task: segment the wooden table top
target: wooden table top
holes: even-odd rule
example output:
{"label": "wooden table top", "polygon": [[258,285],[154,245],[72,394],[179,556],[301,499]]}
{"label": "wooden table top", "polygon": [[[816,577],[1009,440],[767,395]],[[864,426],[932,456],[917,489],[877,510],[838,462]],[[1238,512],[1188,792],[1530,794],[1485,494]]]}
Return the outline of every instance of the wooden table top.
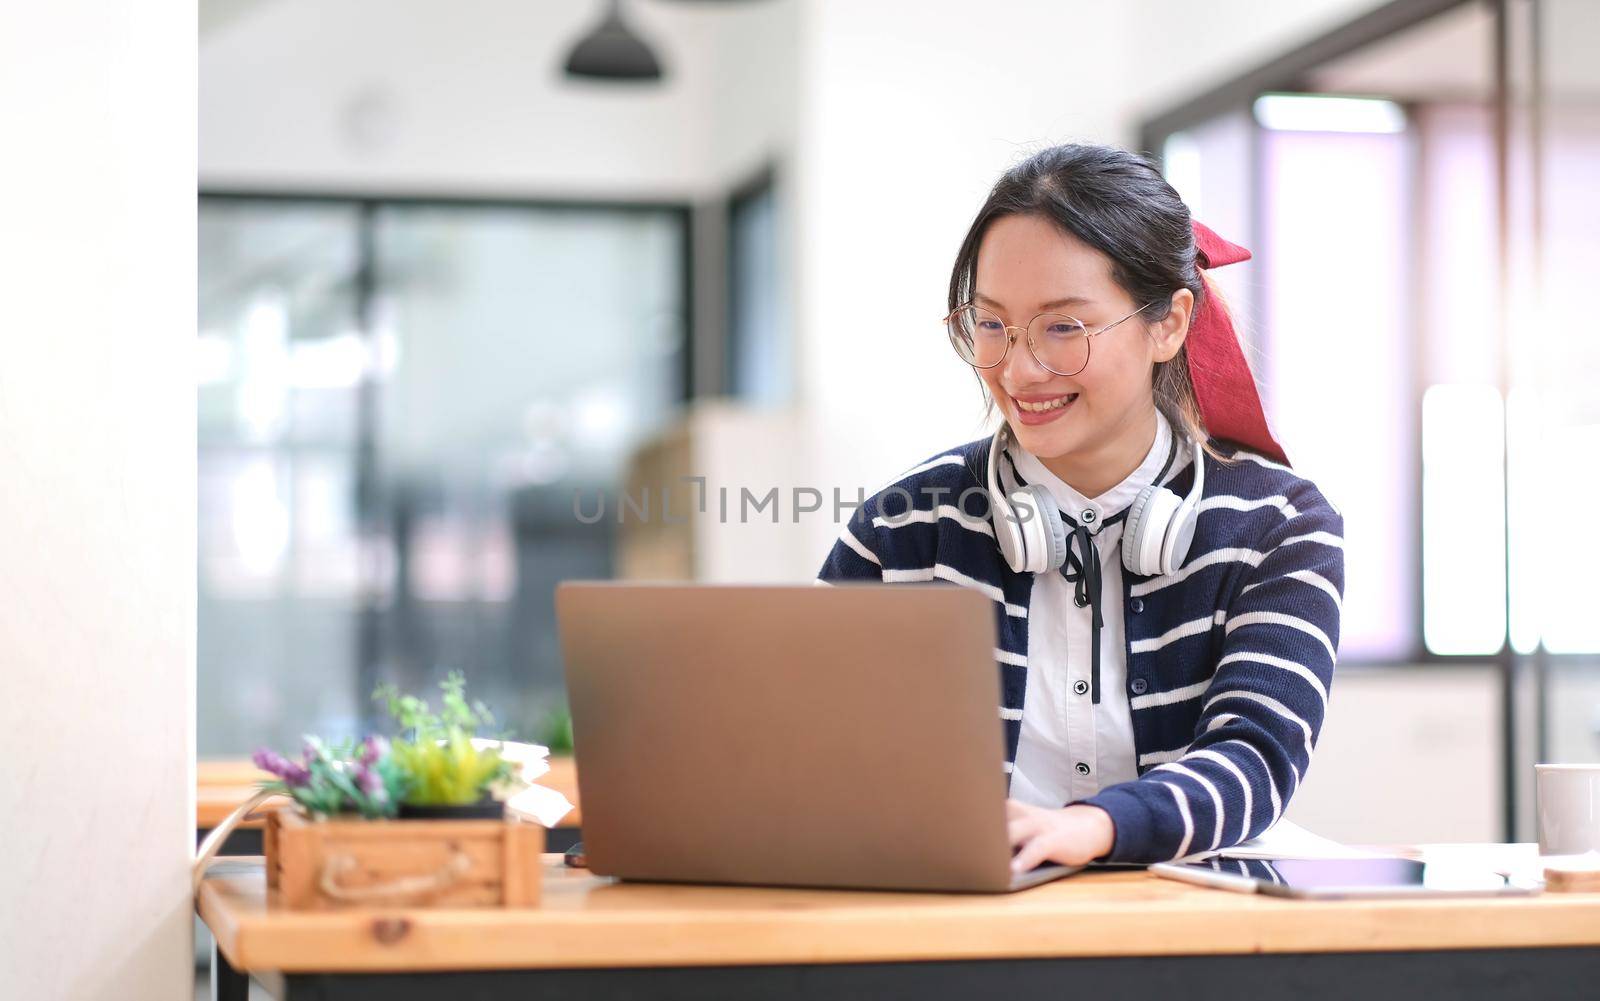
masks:
{"label": "wooden table top", "polygon": [[990,896],[624,883],[561,867],[559,856],[546,854],[542,903],[531,909],[434,910],[400,908],[307,913],[279,910],[266,890],[260,860],[219,860],[201,888],[197,908],[232,963],[240,969],[331,972],[460,969],[722,965],[1097,956],[1328,952],[1572,946],[1600,946],[1600,893],[1547,893],[1532,897],[1341,901],[1290,900],[1202,888],[1136,871],[1086,872],[1015,894]]}
{"label": "wooden table top", "polygon": [[[214,759],[198,761],[197,769],[196,830],[208,830],[215,827],[236,808],[256,793],[256,783],[272,777],[245,759]],[[575,763],[570,756],[551,756],[550,770],[537,781],[561,792],[575,807],[561,822],[561,826],[581,826],[581,811],[577,808],[578,800]],[[259,818],[245,820],[240,826],[244,828],[260,828],[263,822]],[[281,804],[280,800],[269,800],[262,810]]]}

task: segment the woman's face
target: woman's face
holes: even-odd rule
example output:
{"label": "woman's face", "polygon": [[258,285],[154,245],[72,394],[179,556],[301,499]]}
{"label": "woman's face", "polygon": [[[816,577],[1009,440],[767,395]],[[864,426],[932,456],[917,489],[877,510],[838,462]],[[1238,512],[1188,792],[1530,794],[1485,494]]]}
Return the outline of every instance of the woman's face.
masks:
{"label": "woman's face", "polygon": [[[1093,479],[1092,470],[1123,466],[1131,455],[1135,467],[1148,449],[1153,428],[1152,366],[1175,356],[1186,332],[1192,294],[1183,288],[1173,296],[1172,311],[1162,322],[1146,323],[1144,314],[1134,316],[1106,332],[1092,337],[1088,365],[1074,376],[1058,375],[1042,367],[1029,351],[1021,332],[1000,365],[978,371],[1021,445],[1074,486],[1080,486],[1066,472]],[[1039,312],[1058,312],[1078,319],[1091,333],[1141,307],[1112,279],[1110,258],[1039,216],[1011,214],[991,223],[979,247],[974,292],[974,302],[998,314],[1007,325],[1026,327]]]}

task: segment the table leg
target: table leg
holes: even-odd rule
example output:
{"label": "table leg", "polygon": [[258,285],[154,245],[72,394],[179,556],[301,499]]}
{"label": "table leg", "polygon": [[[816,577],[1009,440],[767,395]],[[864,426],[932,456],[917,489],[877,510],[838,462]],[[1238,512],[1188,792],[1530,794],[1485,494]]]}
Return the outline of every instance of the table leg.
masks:
{"label": "table leg", "polygon": [[249,974],[234,968],[213,941],[211,960],[211,993],[212,1001],[248,1001],[249,991]]}

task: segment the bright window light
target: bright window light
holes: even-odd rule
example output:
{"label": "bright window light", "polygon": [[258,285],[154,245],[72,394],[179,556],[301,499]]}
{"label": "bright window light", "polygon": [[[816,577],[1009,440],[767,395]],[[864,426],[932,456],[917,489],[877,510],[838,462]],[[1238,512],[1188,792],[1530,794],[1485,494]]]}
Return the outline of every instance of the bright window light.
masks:
{"label": "bright window light", "polygon": [[1402,132],[1406,124],[1404,111],[1397,103],[1384,99],[1292,94],[1268,94],[1257,98],[1253,107],[1255,119],[1264,128],[1277,131],[1323,132],[1389,134]]}
{"label": "bright window light", "polygon": [[1600,652],[1600,617],[1595,614],[1593,567],[1600,564],[1600,534],[1587,517],[1561,522],[1550,515],[1552,483],[1558,482],[1563,496],[1587,497],[1600,487],[1600,467],[1585,457],[1600,455],[1600,424],[1569,424],[1563,408],[1551,408],[1538,390],[1520,388],[1512,390],[1508,403],[1507,428],[1510,438],[1512,560],[1511,573],[1511,638],[1515,650],[1526,654],[1541,644],[1555,654],[1586,654]]}
{"label": "bright window light", "polygon": [[[1550,535],[1560,539],[1559,547],[1547,548],[1547,572],[1542,578],[1544,619],[1541,639],[1546,649],[1555,654],[1591,654],[1600,651],[1600,615],[1596,615],[1594,569],[1600,562],[1600,531],[1596,531],[1593,516],[1582,516],[1570,532],[1562,532],[1547,505],[1538,522],[1551,530]],[[1560,427],[1547,439],[1552,452],[1562,460],[1559,465],[1546,467],[1546,493],[1548,498],[1551,471],[1559,469],[1560,494],[1577,498],[1592,497],[1600,485],[1600,469],[1591,458],[1600,454],[1600,423]]]}
{"label": "bright window light", "polygon": [[1504,419],[1501,397],[1495,388],[1479,385],[1434,385],[1425,392],[1422,407],[1423,463],[1423,628],[1425,645],[1433,654],[1484,655],[1499,652],[1506,637]]}
{"label": "bright window light", "polygon": [[1166,139],[1163,150],[1163,168],[1165,176],[1196,217],[1205,215],[1205,208],[1201,202],[1202,182],[1202,154],[1199,145],[1189,133],[1176,131]]}
{"label": "bright window light", "polygon": [[[1414,561],[1418,542],[1413,519],[1403,514],[1414,501],[1408,480],[1416,470],[1405,445],[1415,423],[1415,395],[1408,367],[1411,332],[1402,319],[1411,290],[1404,253],[1408,204],[1403,183],[1410,159],[1400,136],[1268,132],[1261,143],[1264,206],[1261,221],[1271,279],[1260,290],[1268,336],[1262,366],[1270,421],[1298,470],[1313,480],[1344,516],[1346,585],[1339,651],[1342,662],[1391,663],[1414,652],[1418,614]],[[1317,307],[1328,299],[1330,269],[1338,272],[1340,287],[1360,290],[1359,321],[1346,310]]]}
{"label": "bright window light", "polygon": [[369,350],[359,333],[347,332],[330,337],[292,343],[289,356],[290,383],[297,388],[343,389],[357,387],[369,367]]}
{"label": "bright window light", "polygon": [[[1548,483],[1551,455],[1549,445],[1550,423],[1540,395],[1524,387],[1511,388],[1506,405],[1506,428],[1508,439],[1510,526],[1510,637],[1514,650],[1528,655],[1539,645],[1546,618],[1544,577],[1558,551],[1547,545],[1543,530],[1547,527]],[[1558,553],[1564,554],[1568,546],[1562,545]]]}
{"label": "bright window light", "polygon": [[233,539],[242,571],[253,578],[269,578],[275,576],[281,566],[288,547],[290,526],[288,509],[283,498],[277,473],[271,458],[260,458],[251,461],[234,479],[231,490]]}
{"label": "bright window light", "polygon": [[289,343],[287,306],[281,293],[264,293],[248,309],[244,317],[241,340],[242,356],[237,361],[243,372],[237,395],[237,408],[241,426],[248,441],[270,441],[281,431],[286,419]]}

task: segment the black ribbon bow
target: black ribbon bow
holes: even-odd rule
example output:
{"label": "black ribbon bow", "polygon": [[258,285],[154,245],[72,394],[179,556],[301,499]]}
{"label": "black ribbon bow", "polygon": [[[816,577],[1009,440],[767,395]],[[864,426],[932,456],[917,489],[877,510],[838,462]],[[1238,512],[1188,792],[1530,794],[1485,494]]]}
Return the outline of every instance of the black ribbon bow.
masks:
{"label": "black ribbon bow", "polygon": [[1101,697],[1101,631],[1103,624],[1103,613],[1101,600],[1102,568],[1094,538],[1087,527],[1063,513],[1062,518],[1071,526],[1067,536],[1066,558],[1060,571],[1066,579],[1074,584],[1074,601],[1078,607],[1089,606],[1091,611],[1091,703],[1099,704]]}

